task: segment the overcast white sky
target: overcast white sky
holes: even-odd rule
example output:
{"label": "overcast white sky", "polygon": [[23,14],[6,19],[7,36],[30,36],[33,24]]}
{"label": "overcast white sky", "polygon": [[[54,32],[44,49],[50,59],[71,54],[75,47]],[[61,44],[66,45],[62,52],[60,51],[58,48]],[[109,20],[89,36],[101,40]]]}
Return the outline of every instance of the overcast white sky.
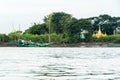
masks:
{"label": "overcast white sky", "polygon": [[41,23],[43,22],[44,17],[53,12],[64,12],[68,13],[77,18],[85,18],[89,17],[98,16],[101,14],[108,14],[112,16],[119,16],[120,18],[120,0],[0,0],[0,33],[8,33],[14,30],[19,30],[19,25],[20,27],[20,29],[23,31],[31,26],[34,22]]}

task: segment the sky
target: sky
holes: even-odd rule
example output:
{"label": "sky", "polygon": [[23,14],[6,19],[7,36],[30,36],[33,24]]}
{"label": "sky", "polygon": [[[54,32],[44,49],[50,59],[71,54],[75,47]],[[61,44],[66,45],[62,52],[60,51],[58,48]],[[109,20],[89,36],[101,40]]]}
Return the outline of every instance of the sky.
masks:
{"label": "sky", "polygon": [[0,0],[0,33],[4,33],[7,34],[13,31],[20,30],[24,31],[25,30],[29,28],[34,23],[43,23],[44,16],[46,16],[53,12],[64,12],[70,14],[74,17],[79,18],[77,19],[83,18],[87,18],[95,16],[99,16],[101,14],[110,14],[108,15],[113,16],[120,17],[120,0]]}

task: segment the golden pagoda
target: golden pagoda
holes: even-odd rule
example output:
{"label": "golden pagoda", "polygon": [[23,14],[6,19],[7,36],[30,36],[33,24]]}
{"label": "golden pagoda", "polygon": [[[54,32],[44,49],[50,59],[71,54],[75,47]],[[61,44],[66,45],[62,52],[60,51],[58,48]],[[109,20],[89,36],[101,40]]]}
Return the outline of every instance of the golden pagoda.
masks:
{"label": "golden pagoda", "polygon": [[100,27],[99,25],[99,29],[98,32],[93,34],[93,35],[91,36],[96,37],[98,38],[107,36],[106,32],[104,35],[102,32]]}

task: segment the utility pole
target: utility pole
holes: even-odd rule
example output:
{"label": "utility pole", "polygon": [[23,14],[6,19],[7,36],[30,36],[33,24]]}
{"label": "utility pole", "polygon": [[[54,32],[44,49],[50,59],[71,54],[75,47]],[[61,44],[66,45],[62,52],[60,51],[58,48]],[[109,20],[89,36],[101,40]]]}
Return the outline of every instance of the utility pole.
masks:
{"label": "utility pole", "polygon": [[51,26],[51,18],[50,16],[49,23],[49,42],[51,42],[50,34],[51,34],[50,28]]}

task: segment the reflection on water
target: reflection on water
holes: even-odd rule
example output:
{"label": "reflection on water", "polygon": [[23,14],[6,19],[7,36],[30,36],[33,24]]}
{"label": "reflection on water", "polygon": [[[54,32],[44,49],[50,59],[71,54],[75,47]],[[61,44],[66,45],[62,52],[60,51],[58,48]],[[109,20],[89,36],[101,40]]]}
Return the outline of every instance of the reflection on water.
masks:
{"label": "reflection on water", "polygon": [[118,48],[0,48],[0,80],[120,80],[120,49]]}

